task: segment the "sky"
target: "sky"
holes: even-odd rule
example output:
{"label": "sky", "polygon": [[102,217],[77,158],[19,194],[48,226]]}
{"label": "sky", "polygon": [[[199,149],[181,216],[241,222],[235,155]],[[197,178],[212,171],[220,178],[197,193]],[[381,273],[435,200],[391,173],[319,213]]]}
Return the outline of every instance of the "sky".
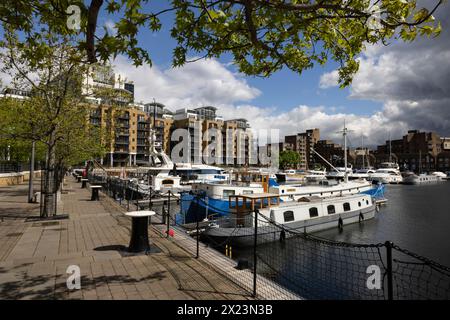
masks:
{"label": "sky", "polygon": [[[246,117],[255,131],[271,128],[280,130],[280,136],[302,132],[311,128],[320,128],[322,139],[331,139],[338,143],[343,142],[340,133],[345,121],[350,132],[349,141],[351,147],[359,146],[363,136],[365,145],[372,147],[389,139],[399,139],[411,129],[437,132],[442,136],[450,136],[450,4],[446,4],[434,15],[441,21],[443,30],[439,38],[433,39],[420,39],[412,43],[394,42],[387,46],[380,45],[369,47],[360,57],[360,68],[350,87],[342,89],[337,86],[337,64],[331,61],[324,66],[317,66],[300,74],[284,69],[267,78],[248,77],[238,73],[234,67],[230,56],[224,55],[220,59],[200,60],[175,69],[171,68],[172,51],[176,44],[169,34],[173,17],[169,13],[162,18],[162,30],[156,34],[142,28],[139,34],[139,45],[147,49],[153,62],[153,66],[143,66],[136,68],[123,56],[118,56],[113,62],[116,71],[124,75],[135,84],[135,100],[147,103],[155,99],[174,111],[181,108],[190,108],[212,105],[218,107],[218,113],[226,119]],[[102,12],[98,20],[98,25],[114,32],[114,17]],[[161,2],[151,0],[148,5],[155,11]],[[430,4],[437,0],[424,0]]]}

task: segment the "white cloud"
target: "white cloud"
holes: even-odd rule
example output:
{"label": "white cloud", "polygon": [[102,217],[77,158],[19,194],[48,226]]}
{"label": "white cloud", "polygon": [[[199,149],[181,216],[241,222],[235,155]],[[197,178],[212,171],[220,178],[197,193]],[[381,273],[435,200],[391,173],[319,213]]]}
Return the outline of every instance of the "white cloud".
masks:
{"label": "white cloud", "polygon": [[345,120],[351,130],[350,141],[354,141],[354,147],[359,146],[360,137],[364,134],[366,143],[372,146],[387,140],[389,130],[393,136],[399,136],[405,133],[408,128],[407,124],[397,121],[391,121],[389,114],[398,114],[393,103],[389,112],[377,112],[370,116],[363,116],[338,112],[342,108],[335,106],[310,106],[302,105],[296,106],[289,110],[282,111],[276,106],[258,106],[242,102],[249,102],[261,94],[259,90],[251,86],[239,75],[231,72],[222,64],[215,60],[203,60],[175,69],[163,69],[154,65],[153,67],[143,66],[136,68],[123,57],[119,57],[115,60],[116,70],[135,82],[136,101],[150,102],[154,98],[172,110],[184,107],[195,107],[207,105],[212,105],[218,108],[218,113],[226,119],[235,118],[245,118],[249,120],[252,128],[256,131],[262,129],[280,129],[280,137],[314,128],[320,128],[322,138],[333,139],[340,143],[342,138],[339,132],[342,128]]}
{"label": "white cloud", "polygon": [[320,78],[319,88],[320,87],[322,89],[338,86],[339,75],[337,70],[332,71],[327,73],[324,73]]}
{"label": "white cloud", "polygon": [[242,101],[249,101],[257,97],[261,92],[256,88],[250,86],[244,79],[228,70],[225,66],[213,59],[207,60],[200,60],[196,62],[187,64],[179,68],[162,70],[157,66],[143,66],[136,68],[129,63],[130,62],[120,55],[114,62],[117,71],[136,83],[135,84],[136,101],[141,101],[148,102],[154,99],[163,103],[173,110],[184,107],[194,107],[208,105],[230,104]]}
{"label": "white cloud", "polygon": [[[389,46],[376,45],[368,47],[360,59],[360,67],[352,82],[349,98],[356,99],[378,101],[384,103],[381,111],[371,116],[374,121],[369,124],[384,125],[379,128],[380,131],[391,128],[399,133],[391,136],[400,138],[409,129],[417,129],[425,131],[435,131],[442,135],[450,135],[450,19],[442,9],[436,17],[441,21],[443,30],[440,36],[434,39],[419,38],[413,43],[396,42]],[[336,70],[322,75],[319,85],[322,88],[331,88]],[[398,132],[398,127],[403,130]]]}

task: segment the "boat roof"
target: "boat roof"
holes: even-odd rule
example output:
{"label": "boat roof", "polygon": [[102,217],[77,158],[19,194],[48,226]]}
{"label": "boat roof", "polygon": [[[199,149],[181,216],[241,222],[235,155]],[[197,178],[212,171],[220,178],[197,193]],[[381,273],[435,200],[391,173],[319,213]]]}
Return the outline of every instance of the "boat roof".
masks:
{"label": "boat roof", "polygon": [[278,198],[279,196],[278,194],[270,193],[256,193],[252,194],[236,195],[232,195],[229,197],[237,197],[245,199],[250,199],[254,200],[256,199],[273,198]]}

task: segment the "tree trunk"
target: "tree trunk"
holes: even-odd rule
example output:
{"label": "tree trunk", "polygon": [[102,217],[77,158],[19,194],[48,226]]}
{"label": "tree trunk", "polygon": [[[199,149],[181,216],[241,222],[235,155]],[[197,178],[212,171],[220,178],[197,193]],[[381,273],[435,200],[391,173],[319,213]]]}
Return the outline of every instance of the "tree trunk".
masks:
{"label": "tree trunk", "polygon": [[43,205],[43,209],[41,212],[41,217],[44,218],[56,215],[56,194],[58,189],[58,185],[56,179],[56,149],[55,142],[54,133],[52,133],[48,147],[47,152],[45,173],[44,180],[44,190],[42,191],[44,194]]}

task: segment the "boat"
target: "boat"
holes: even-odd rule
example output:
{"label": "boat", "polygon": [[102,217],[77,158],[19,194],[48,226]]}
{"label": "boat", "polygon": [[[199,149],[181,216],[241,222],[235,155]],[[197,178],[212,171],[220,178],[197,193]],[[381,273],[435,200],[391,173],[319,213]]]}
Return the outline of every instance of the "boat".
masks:
{"label": "boat", "polygon": [[175,165],[170,158],[162,149],[161,143],[156,141],[155,131],[150,128],[149,143],[149,156],[148,165],[139,167],[135,171],[130,173],[130,177],[125,177],[125,171],[123,172],[123,176],[119,177],[123,180],[127,180],[129,189],[144,195],[150,195],[156,193],[163,193],[169,191],[176,193],[187,190],[187,188],[181,185],[181,177],[171,174],[175,168]]}
{"label": "boat", "polygon": [[[280,241],[287,236],[302,232],[310,233],[332,228],[341,228],[345,225],[364,221],[375,217],[376,205],[371,196],[360,194],[326,198],[314,197],[304,197],[294,202],[283,202],[275,195],[268,193],[240,195],[230,197],[229,205],[233,213],[228,217],[212,221],[206,228],[202,235],[213,239],[217,242],[230,244],[238,246],[250,246],[254,244],[255,224],[255,210],[257,210],[257,238],[258,244],[266,242]],[[288,230],[292,232],[283,231]]]}
{"label": "boat", "polygon": [[305,178],[306,182],[311,183],[322,181],[327,179],[326,176],[326,170],[321,171],[319,170],[308,170],[306,173]]}
{"label": "boat", "polygon": [[192,185],[192,190],[181,194],[180,214],[179,223],[188,223],[196,221],[199,217],[204,218],[211,216],[226,216],[230,214],[229,207],[229,196],[261,193],[266,192],[279,198],[283,202],[297,201],[299,198],[316,196],[322,198],[348,195],[359,194],[359,193],[371,196],[377,198],[384,198],[384,185],[373,186],[372,183],[362,179],[349,181],[323,180],[314,185],[281,185],[267,176],[259,183],[219,183],[215,182],[196,183]]}
{"label": "boat", "polygon": [[349,181],[323,180],[313,185],[273,185],[269,187],[269,192],[278,195],[284,201],[294,200],[295,201],[302,197],[307,196],[332,197],[338,195],[345,195],[361,193],[367,193],[373,195],[372,193],[377,189],[369,181],[362,179]]}
{"label": "boat", "polygon": [[433,183],[441,181],[441,178],[435,175],[429,174],[422,174],[416,175],[418,174],[413,174],[408,176],[403,179],[403,184],[409,184],[416,185],[420,184]]}
{"label": "boat", "polygon": [[296,182],[305,181],[305,179],[304,175],[300,173],[295,170],[291,169],[287,170],[283,171],[285,172],[279,172],[275,174],[277,179],[277,182]]}
{"label": "boat", "polygon": [[331,171],[326,174],[326,178],[331,179],[344,179],[347,174],[348,179],[349,178],[352,178],[353,173],[353,169],[351,164],[349,164],[347,165],[347,169],[344,167],[337,167],[336,166],[335,171]]}
{"label": "boat", "polygon": [[180,204],[180,212],[176,218],[178,224],[185,224],[195,222],[201,220],[206,220],[223,216],[226,216],[230,214],[229,207],[229,197],[231,196],[258,193],[262,193],[266,190],[261,183],[254,183],[238,182],[202,182],[192,184],[192,189],[188,192],[181,193]]}
{"label": "boat", "polygon": [[362,168],[355,171],[350,178],[355,179],[364,179],[368,180],[370,179],[372,174],[376,172],[377,171],[372,168]]}
{"label": "boat", "polygon": [[374,183],[393,184],[397,184],[402,183],[403,179],[402,175],[398,169],[390,168],[380,168],[375,171],[375,173],[370,174],[369,179]]}
{"label": "boat", "polygon": [[431,175],[437,176],[440,180],[448,180],[448,176],[444,173],[439,171],[434,171],[436,172],[432,172]]}
{"label": "boat", "polygon": [[229,180],[230,176],[225,170],[219,167],[203,164],[180,163],[176,163],[172,170],[171,170],[170,174],[174,176],[179,176],[181,179],[181,184],[189,184],[201,182],[212,181],[225,181]]}

